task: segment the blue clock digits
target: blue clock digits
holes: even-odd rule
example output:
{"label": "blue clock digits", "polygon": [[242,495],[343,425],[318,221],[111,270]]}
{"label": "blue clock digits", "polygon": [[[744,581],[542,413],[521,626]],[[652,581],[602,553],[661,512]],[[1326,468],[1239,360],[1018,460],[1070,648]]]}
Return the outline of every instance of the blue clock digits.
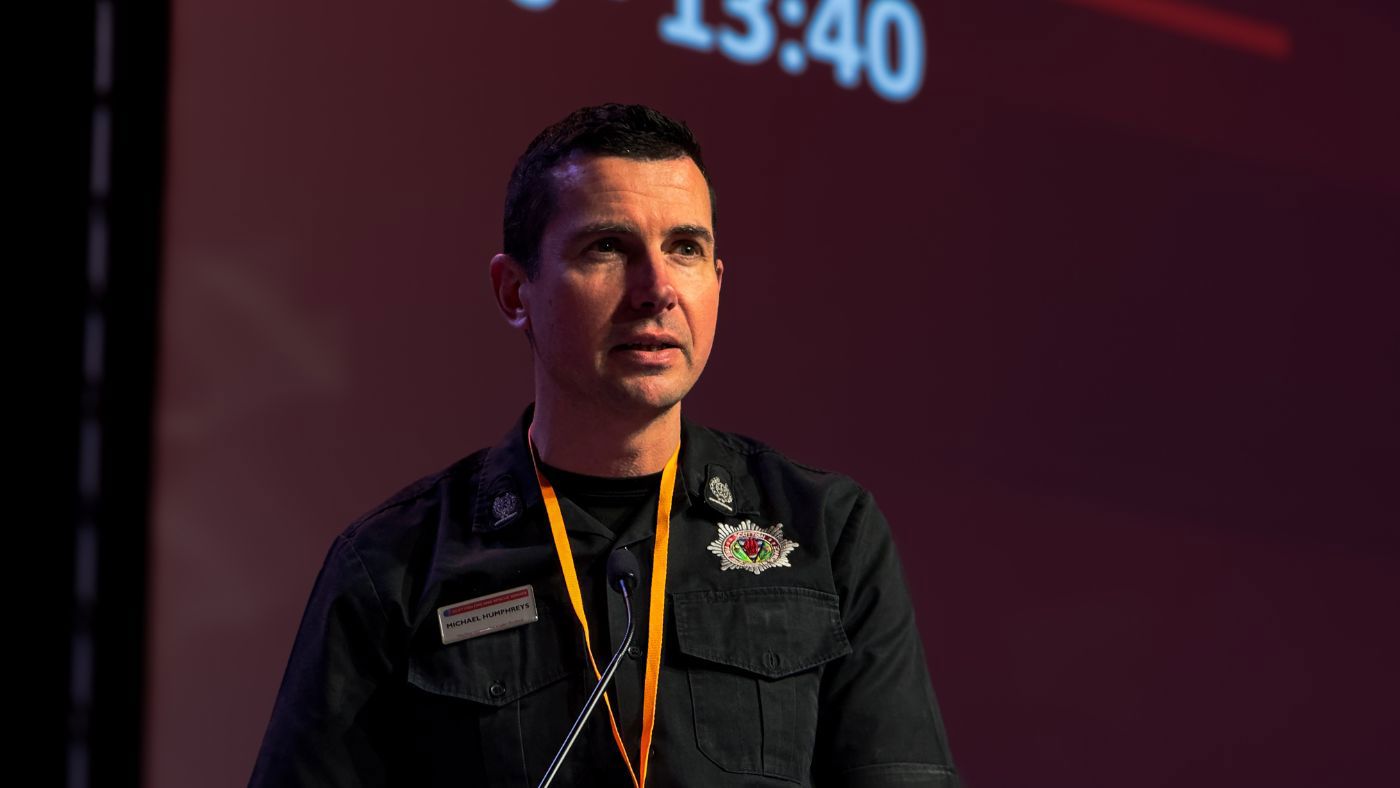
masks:
{"label": "blue clock digits", "polygon": [[801,25],[806,13],[805,4],[803,0],[781,0],[779,7],[779,14],[784,24],[794,27]]}
{"label": "blue clock digits", "polygon": [[779,49],[779,63],[788,73],[797,74],[805,70],[806,62],[806,55],[801,46],[793,41],[786,41]]}
{"label": "blue clock digits", "polygon": [[[850,90],[860,86],[862,75],[876,94],[889,101],[901,102],[913,99],[922,87],[926,60],[925,37],[920,14],[910,0],[817,0],[809,15],[807,0],[778,0],[775,19],[773,0],[718,0],[719,9],[727,21],[714,27],[704,21],[705,0],[675,0],[673,13],[660,18],[657,32],[667,44],[702,52],[717,50],[728,59],[746,65],[759,64],[777,52],[780,68],[791,74],[802,74],[810,60],[831,65],[835,83]],[[557,0],[512,0],[519,7],[535,11],[551,8]],[[780,23],[800,34],[800,41],[777,42]]]}
{"label": "blue clock digits", "polygon": [[[873,0],[865,14],[866,72],[876,93],[893,101],[907,101],[916,94],[922,85],[925,57],[922,24],[917,10],[906,0]],[[898,48],[901,55],[901,63],[894,65],[887,45],[891,26],[898,37]]]}
{"label": "blue clock digits", "polygon": [[703,51],[708,51],[713,47],[714,39],[713,31],[704,24],[702,17],[702,0],[677,0],[675,13],[662,18],[659,23],[659,33],[662,40],[677,46]]}
{"label": "blue clock digits", "polygon": [[761,62],[771,54],[776,40],[775,24],[768,7],[771,0],[723,0],[722,5],[725,13],[742,23],[747,31],[742,35],[727,27],[721,27],[718,38],[720,52],[738,63],[751,64]]}

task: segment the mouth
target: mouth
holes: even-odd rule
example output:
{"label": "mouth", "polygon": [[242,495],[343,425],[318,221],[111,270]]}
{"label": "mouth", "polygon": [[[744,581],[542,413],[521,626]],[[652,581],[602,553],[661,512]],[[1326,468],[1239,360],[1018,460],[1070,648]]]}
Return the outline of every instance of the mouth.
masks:
{"label": "mouth", "polygon": [[662,367],[672,365],[683,352],[678,344],[666,338],[647,337],[634,342],[621,343],[613,347],[614,354],[630,363],[642,366]]}

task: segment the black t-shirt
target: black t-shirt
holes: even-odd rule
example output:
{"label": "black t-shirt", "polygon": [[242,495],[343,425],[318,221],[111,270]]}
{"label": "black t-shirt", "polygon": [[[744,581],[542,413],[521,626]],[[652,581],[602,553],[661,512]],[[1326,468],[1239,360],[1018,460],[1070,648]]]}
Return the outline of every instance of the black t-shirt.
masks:
{"label": "black t-shirt", "polygon": [[540,469],[554,487],[558,496],[570,500],[615,534],[620,534],[641,518],[654,519],[662,473],[633,477],[603,477],[580,474],[553,467],[540,461]]}
{"label": "black t-shirt", "polygon": [[[577,509],[561,504],[568,528],[576,529],[585,525],[569,519],[581,515],[589,517],[617,537],[636,527],[645,529],[655,521],[662,473],[633,477],[601,477],[570,472],[539,461],[539,467],[561,500],[572,503]],[[608,690],[635,767],[638,755],[636,749],[641,723],[639,702],[644,688],[644,658],[647,641],[647,623],[651,561],[649,544],[632,547],[642,573],[642,583],[633,591],[631,604],[635,631],[629,654]],[[601,672],[611,657],[614,648],[607,630],[609,604],[618,605],[617,593],[606,589],[606,554],[591,560],[576,554],[575,561],[583,588],[594,641],[594,657]],[[599,726],[606,727],[607,710],[600,706],[595,712]]]}

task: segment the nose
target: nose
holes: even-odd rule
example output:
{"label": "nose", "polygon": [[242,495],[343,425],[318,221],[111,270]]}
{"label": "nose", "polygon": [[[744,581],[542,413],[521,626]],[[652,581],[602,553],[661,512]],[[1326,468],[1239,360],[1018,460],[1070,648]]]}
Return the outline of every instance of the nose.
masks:
{"label": "nose", "polygon": [[677,293],[672,278],[673,270],[665,254],[658,250],[650,250],[645,255],[633,257],[628,268],[628,302],[634,310],[647,315],[663,313],[677,305]]}

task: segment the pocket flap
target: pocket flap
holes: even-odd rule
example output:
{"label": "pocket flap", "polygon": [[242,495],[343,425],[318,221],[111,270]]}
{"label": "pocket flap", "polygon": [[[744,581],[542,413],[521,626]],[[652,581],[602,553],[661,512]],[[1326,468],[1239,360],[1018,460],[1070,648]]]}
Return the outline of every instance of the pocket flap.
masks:
{"label": "pocket flap", "polygon": [[541,604],[539,619],[535,622],[447,645],[442,644],[440,638],[430,641],[426,637],[410,656],[407,679],[409,684],[430,693],[467,700],[491,706],[502,706],[560,680],[578,670],[585,658],[581,650],[573,654],[573,639],[565,629],[568,623]]}
{"label": "pocket flap", "polygon": [[748,672],[765,678],[776,679],[804,671],[852,652],[841,622],[837,595],[800,587],[765,587],[741,590],[680,592],[671,595],[679,650],[688,656]]}

